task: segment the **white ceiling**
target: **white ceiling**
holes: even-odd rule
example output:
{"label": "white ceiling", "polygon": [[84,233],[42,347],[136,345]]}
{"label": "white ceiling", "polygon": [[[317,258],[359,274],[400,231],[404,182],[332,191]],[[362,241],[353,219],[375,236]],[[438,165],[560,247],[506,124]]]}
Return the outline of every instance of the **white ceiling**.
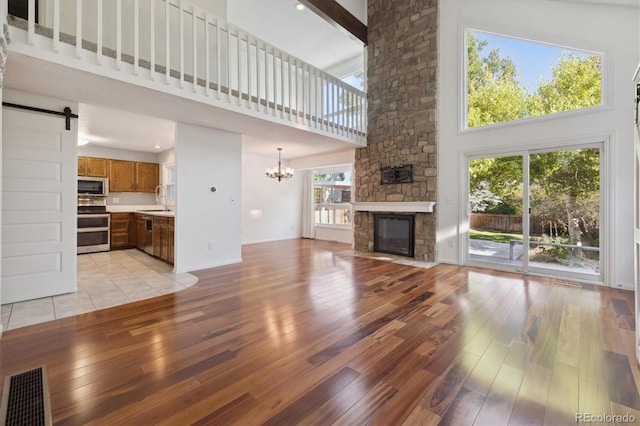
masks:
{"label": "white ceiling", "polygon": [[[357,66],[363,63],[363,46],[343,31],[336,28],[307,9],[299,12],[296,8],[297,0],[228,0],[227,5],[227,20],[242,29],[249,30],[252,34],[314,66],[331,72],[337,64],[348,62]],[[79,101],[79,137],[90,141],[92,146],[150,152],[158,152],[174,147],[175,121],[189,122],[194,120],[194,116],[187,119],[180,114],[158,112],[158,102],[148,102],[139,109],[133,109],[130,101],[122,110],[115,100],[116,109],[106,101],[111,95],[104,90],[105,84],[101,83],[94,86],[93,97],[87,97],[83,90],[73,100]],[[217,127],[243,135],[243,148],[252,153],[264,155],[273,155],[276,145],[285,147],[287,158],[292,158],[345,149],[352,146],[324,137],[319,143],[318,136],[265,123],[252,119],[236,117],[232,121],[220,119]],[[357,17],[366,22],[366,0],[339,0],[341,4]],[[15,87],[21,79],[20,72],[9,61],[8,86]],[[200,7],[216,11],[216,3],[208,0],[195,3]],[[69,99],[69,95],[78,89],[71,87],[61,92],[62,98]],[[216,119],[200,124],[214,127]],[[44,93],[51,93],[51,86],[43,87]],[[221,112],[216,116],[227,116],[229,112]],[[34,81],[32,71],[29,80]],[[84,82],[88,77],[82,76]]]}

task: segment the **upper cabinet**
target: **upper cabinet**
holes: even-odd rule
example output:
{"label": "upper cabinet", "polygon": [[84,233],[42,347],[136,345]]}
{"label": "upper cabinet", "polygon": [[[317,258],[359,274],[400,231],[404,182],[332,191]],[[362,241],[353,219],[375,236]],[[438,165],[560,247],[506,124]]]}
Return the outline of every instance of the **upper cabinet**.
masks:
{"label": "upper cabinet", "polygon": [[85,157],[78,157],[78,176],[101,177],[107,177],[108,169],[108,160],[103,158]]}
{"label": "upper cabinet", "polygon": [[159,164],[155,163],[149,163],[135,162],[135,178],[136,192],[141,192],[154,193],[156,188],[159,184]]}
{"label": "upper cabinet", "polygon": [[109,160],[109,188],[110,192],[136,192],[153,193],[159,182],[159,164],[155,163],[136,162],[119,160]]}
{"label": "upper cabinet", "polygon": [[158,185],[160,180],[159,171],[159,164],[155,163],[139,162],[78,156],[78,176],[105,177],[109,178],[109,192],[131,192],[154,193],[155,189]]}
{"label": "upper cabinet", "polygon": [[120,160],[109,160],[109,192],[136,192],[135,181],[135,162]]}

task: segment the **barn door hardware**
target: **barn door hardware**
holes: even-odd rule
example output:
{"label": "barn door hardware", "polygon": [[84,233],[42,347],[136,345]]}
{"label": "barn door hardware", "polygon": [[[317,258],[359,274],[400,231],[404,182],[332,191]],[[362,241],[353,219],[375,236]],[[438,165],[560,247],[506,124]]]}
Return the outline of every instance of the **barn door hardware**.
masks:
{"label": "barn door hardware", "polygon": [[64,108],[63,112],[22,105],[6,102],[2,102],[2,106],[37,112],[43,113],[60,116],[64,116],[66,121],[66,130],[71,130],[71,118],[78,118],[78,114],[73,114],[71,108],[67,106]]}

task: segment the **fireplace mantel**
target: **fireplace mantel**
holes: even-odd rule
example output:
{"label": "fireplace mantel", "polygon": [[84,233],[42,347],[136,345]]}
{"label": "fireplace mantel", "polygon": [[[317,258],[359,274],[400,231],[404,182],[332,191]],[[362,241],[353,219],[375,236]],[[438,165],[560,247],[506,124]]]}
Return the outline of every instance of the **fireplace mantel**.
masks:
{"label": "fireplace mantel", "polygon": [[431,201],[427,201],[423,202],[356,202],[352,203],[353,209],[355,211],[382,212],[408,212],[412,213],[416,212],[432,213],[436,203]]}

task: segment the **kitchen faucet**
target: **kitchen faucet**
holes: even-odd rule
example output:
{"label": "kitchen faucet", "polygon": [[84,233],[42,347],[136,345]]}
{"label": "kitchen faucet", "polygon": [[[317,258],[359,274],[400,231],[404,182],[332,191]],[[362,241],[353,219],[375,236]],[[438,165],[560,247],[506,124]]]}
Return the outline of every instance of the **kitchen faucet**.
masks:
{"label": "kitchen faucet", "polygon": [[158,185],[157,185],[154,192],[155,192],[155,197],[156,203],[159,203],[161,199],[162,201],[163,210],[167,210],[166,203],[166,195],[167,189],[165,185],[161,184],[160,184]]}

